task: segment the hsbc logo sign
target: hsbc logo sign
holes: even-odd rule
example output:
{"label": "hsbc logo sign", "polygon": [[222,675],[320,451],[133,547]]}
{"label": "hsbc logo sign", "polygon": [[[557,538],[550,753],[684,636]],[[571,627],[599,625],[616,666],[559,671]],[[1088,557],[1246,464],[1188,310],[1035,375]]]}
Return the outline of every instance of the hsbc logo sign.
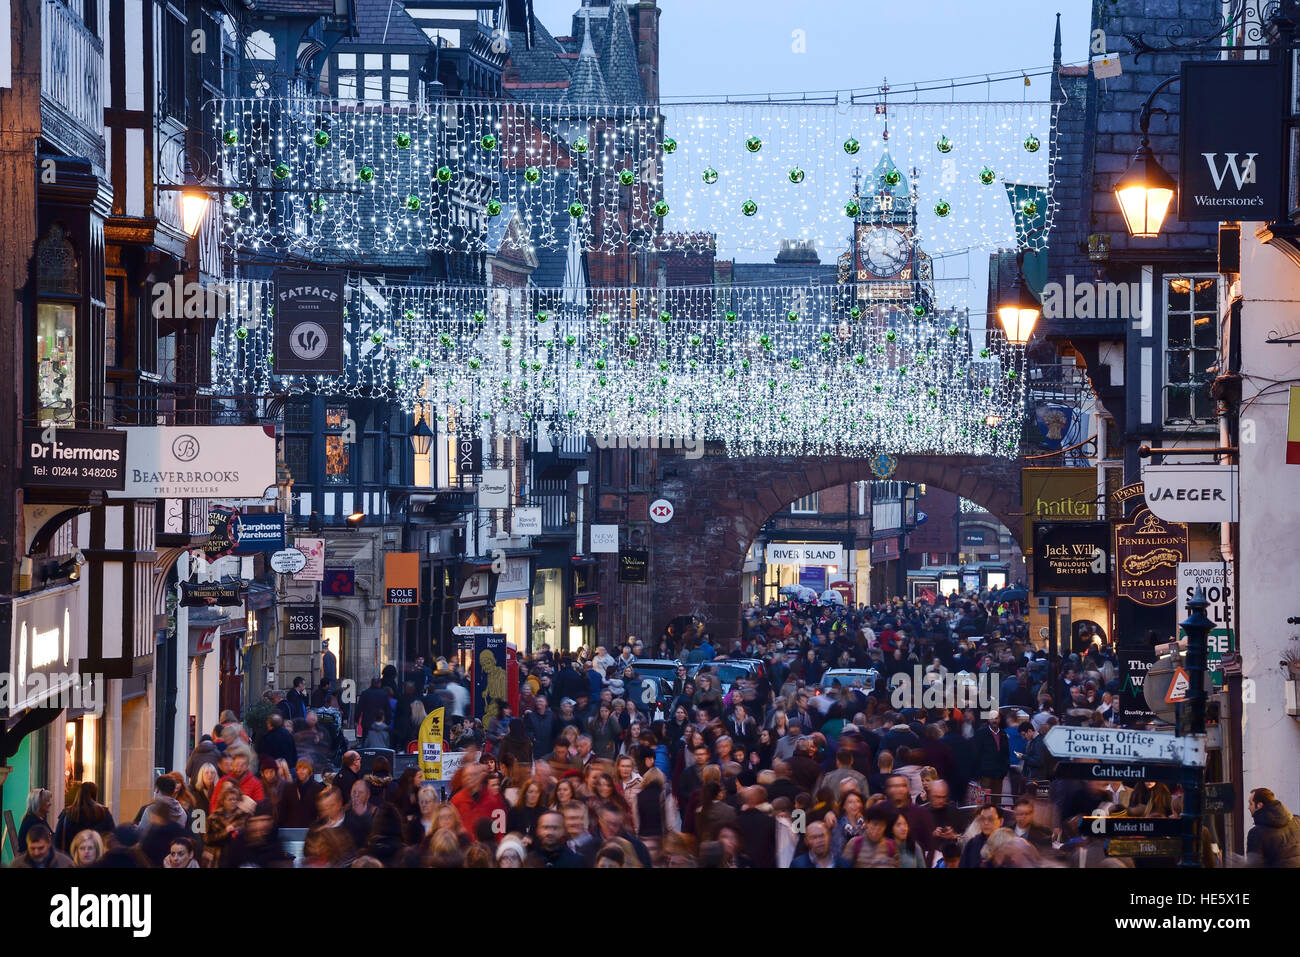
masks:
{"label": "hsbc logo sign", "polygon": [[674,505],[663,498],[652,503],[649,510],[652,520],[660,524],[666,523],[671,520],[675,513]]}

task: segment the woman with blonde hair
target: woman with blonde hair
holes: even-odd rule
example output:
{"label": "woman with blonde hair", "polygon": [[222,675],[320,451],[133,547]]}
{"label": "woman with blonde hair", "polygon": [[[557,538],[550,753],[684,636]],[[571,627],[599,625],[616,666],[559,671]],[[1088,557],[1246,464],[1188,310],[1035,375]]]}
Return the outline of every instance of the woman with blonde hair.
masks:
{"label": "woman with blonde hair", "polygon": [[435,814],[435,827],[428,837],[430,839],[442,832],[449,832],[462,848],[468,847],[474,841],[465,826],[460,814],[449,801],[440,805]]}
{"label": "woman with blonde hair", "polygon": [[105,848],[103,840],[99,833],[91,829],[86,829],[79,832],[72,840],[70,852],[74,867],[89,867],[94,865],[104,856]]}
{"label": "woman with blonde hair", "polygon": [[454,833],[449,829],[439,829],[428,838],[427,847],[423,856],[425,866],[431,868],[462,868],[465,863],[465,856],[461,844]]}
{"label": "woman with blonde hair", "polygon": [[214,790],[220,778],[219,772],[216,766],[206,762],[200,767],[195,775],[192,791],[192,797],[200,808],[211,808],[214,795]]}
{"label": "woman with blonde hair", "polygon": [[207,827],[204,837],[205,848],[204,855],[207,867],[219,867],[221,859],[235,835],[241,831],[250,817],[249,812],[242,807],[242,794],[238,785],[231,780],[223,782],[217,796],[216,808],[208,818]]}

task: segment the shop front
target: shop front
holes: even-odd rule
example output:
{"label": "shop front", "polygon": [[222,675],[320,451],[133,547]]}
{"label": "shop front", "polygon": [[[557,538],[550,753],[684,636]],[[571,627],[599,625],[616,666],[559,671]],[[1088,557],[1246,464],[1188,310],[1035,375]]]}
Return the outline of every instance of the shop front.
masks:
{"label": "shop front", "polygon": [[529,606],[532,590],[531,559],[527,556],[516,556],[505,559],[505,568],[498,577],[495,602],[493,609],[493,623],[498,632],[505,634],[508,642],[519,648],[526,648],[529,618]]}
{"label": "shop front", "polygon": [[589,556],[572,556],[573,597],[568,616],[568,651],[584,646],[594,649],[600,642],[598,634],[598,618],[601,599],[599,587],[599,566],[596,558]]}
{"label": "shop front", "polygon": [[771,542],[766,547],[763,598],[770,603],[792,593],[786,589],[799,588],[802,595],[814,592],[818,598],[835,582],[847,583],[845,576],[847,572],[844,546],[838,542]]}

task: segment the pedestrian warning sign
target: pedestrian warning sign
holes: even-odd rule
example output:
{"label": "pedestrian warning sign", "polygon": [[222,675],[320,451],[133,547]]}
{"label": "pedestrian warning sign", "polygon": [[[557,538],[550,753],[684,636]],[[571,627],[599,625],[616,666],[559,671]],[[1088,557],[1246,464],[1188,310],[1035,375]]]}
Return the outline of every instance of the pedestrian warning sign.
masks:
{"label": "pedestrian warning sign", "polygon": [[1190,686],[1190,679],[1184,668],[1178,666],[1165,697],[1165,703],[1171,704],[1186,702]]}

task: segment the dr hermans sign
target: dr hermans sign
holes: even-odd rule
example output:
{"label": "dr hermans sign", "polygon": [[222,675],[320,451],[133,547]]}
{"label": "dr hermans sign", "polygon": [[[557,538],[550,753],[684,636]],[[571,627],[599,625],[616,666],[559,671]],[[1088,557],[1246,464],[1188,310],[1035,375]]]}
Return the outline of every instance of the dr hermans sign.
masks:
{"label": "dr hermans sign", "polygon": [[275,342],[273,362],[275,374],[342,374],[344,362],[344,277],[337,273],[279,270],[274,276],[274,306]]}
{"label": "dr hermans sign", "polygon": [[1116,596],[1151,608],[1170,604],[1177,599],[1178,563],[1188,561],[1189,552],[1187,525],[1163,521],[1145,507],[1136,512],[1130,521],[1115,526]]}
{"label": "dr hermans sign", "polygon": [[23,457],[22,480],[24,486],[72,490],[123,490],[126,482],[126,433],[113,430],[47,429],[28,427],[23,429]]}
{"label": "dr hermans sign", "polygon": [[1179,219],[1185,222],[1216,222],[1226,220],[1254,220],[1271,221],[1284,211],[1284,164],[1286,155],[1279,118],[1284,112],[1282,72],[1275,61],[1204,61],[1183,63],[1181,77]]}

